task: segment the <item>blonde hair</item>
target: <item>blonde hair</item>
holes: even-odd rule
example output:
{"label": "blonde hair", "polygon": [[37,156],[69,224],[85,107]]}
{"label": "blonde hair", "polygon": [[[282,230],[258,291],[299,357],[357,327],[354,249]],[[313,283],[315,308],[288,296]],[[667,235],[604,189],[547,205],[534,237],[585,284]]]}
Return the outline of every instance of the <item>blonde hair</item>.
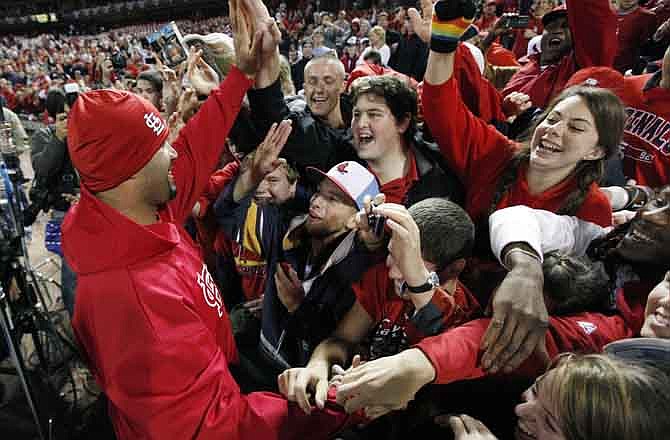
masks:
{"label": "blonde hair", "polygon": [[295,87],[292,80],[291,69],[290,65],[288,61],[284,55],[280,55],[279,74],[279,78],[283,95],[286,96],[292,96],[296,94]]}
{"label": "blonde hair", "polygon": [[385,36],[386,32],[381,26],[377,25],[371,28],[367,35],[371,38],[371,34],[372,36],[373,34],[378,37],[382,42],[382,44],[385,44]]}
{"label": "blonde hair", "polygon": [[667,416],[667,406],[670,401],[670,378],[659,371],[651,368],[631,364],[603,355],[571,356],[566,362],[559,362],[558,366],[550,373],[554,378],[550,386],[551,399],[555,404],[558,425],[567,440],[591,440],[595,439],[624,440],[667,438],[670,428],[670,420]]}

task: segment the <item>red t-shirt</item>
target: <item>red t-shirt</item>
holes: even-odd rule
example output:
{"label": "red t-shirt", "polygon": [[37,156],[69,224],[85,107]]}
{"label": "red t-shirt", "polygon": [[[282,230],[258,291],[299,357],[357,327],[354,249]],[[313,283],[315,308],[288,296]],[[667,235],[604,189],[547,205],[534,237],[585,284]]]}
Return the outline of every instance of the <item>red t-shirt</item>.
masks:
{"label": "red t-shirt", "polygon": [[415,314],[415,308],[411,300],[402,298],[395,292],[394,281],[390,279],[387,266],[383,262],[368,270],[360,281],[352,285],[358,301],[375,323],[369,335],[369,359],[373,359],[398,353],[428,336],[437,334],[448,329],[462,324],[475,317],[480,311],[479,304],[466,287],[459,282],[453,294],[448,293],[442,289],[436,289],[430,302],[425,308],[433,308],[433,324],[438,321],[438,325],[428,325]]}
{"label": "red t-shirt", "polygon": [[414,183],[419,180],[419,177],[414,152],[410,149],[407,150],[408,162],[408,171],[406,175],[388,182],[380,187],[380,191],[385,195],[387,204],[388,203],[404,204],[406,195]]}

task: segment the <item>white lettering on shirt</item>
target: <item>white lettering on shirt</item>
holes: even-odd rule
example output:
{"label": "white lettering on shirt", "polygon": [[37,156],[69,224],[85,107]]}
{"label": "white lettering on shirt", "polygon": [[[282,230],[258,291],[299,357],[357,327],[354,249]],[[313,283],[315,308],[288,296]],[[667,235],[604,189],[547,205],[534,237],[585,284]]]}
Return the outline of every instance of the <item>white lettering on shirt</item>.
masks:
{"label": "white lettering on shirt", "polygon": [[223,316],[223,302],[219,291],[205,264],[204,263],[201,272],[197,274],[197,282],[203,290],[203,294],[206,302],[210,307],[218,309],[217,310],[219,318]]}

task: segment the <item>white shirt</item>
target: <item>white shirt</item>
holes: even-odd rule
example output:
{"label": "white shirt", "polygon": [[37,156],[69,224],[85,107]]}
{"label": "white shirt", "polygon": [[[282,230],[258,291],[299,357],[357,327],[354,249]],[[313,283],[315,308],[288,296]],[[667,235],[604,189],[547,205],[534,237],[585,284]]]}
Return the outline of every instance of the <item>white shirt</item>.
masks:
{"label": "white shirt", "polygon": [[[380,53],[382,60],[382,65],[387,67],[391,54],[390,49],[388,45],[384,44],[381,48],[375,50]],[[359,57],[356,63],[357,66],[361,65],[365,63],[364,59],[369,51],[373,50],[372,46],[367,46],[364,50]]]}
{"label": "white shirt", "polygon": [[502,264],[502,251],[509,243],[522,242],[528,244],[541,257],[546,253],[553,251],[559,251],[565,254],[583,256],[592,241],[607,234],[612,228],[604,228],[596,224],[585,221],[572,216],[558,215],[549,211],[534,209],[521,205],[495,211],[489,218],[489,227],[491,247],[495,256]]}

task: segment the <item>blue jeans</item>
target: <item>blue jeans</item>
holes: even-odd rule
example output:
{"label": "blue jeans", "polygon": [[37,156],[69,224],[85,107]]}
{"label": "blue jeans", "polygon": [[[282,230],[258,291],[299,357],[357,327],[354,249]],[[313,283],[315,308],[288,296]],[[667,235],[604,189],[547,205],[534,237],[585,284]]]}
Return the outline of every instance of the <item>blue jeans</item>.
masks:
{"label": "blue jeans", "polygon": [[[61,257],[61,297],[65,307],[72,318],[74,309],[76,282],[76,275],[66,262],[65,258]],[[51,216],[52,220],[62,220],[66,212],[56,210],[52,210]]]}

